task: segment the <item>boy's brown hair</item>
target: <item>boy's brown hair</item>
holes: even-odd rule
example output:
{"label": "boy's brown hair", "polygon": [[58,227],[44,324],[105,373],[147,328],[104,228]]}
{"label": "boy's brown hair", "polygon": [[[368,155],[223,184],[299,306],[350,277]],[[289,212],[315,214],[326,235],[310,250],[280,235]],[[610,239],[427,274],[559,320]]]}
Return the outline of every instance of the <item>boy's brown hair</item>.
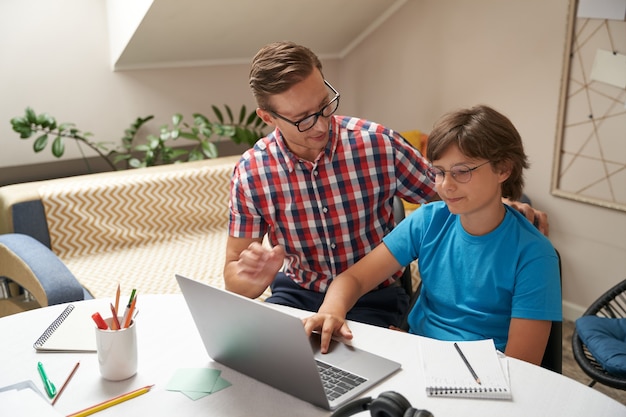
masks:
{"label": "boy's brown hair", "polygon": [[508,168],[511,173],[508,179],[502,183],[502,197],[518,200],[522,197],[524,183],[523,170],[529,166],[520,135],[510,120],[505,116],[490,107],[483,105],[479,105],[468,109],[463,109],[446,114],[437,121],[428,137],[427,158],[431,161],[440,159],[449,146],[456,145],[465,156],[472,158],[489,160],[492,167],[503,169]]}

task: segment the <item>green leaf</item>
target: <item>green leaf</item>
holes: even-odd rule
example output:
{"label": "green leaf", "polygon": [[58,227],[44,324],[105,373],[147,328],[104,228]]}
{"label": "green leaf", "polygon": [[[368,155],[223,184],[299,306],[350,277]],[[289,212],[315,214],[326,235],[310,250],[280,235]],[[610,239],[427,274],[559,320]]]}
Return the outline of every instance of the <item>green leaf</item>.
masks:
{"label": "green leaf", "polygon": [[214,105],[212,105],[213,112],[214,112],[219,123],[224,123],[224,119],[222,113],[219,109],[219,108]]}
{"label": "green leaf", "polygon": [[202,150],[204,155],[208,158],[212,159],[217,157],[218,155],[218,151],[216,145],[212,142],[204,141],[206,142],[202,142]]}
{"label": "green leaf", "polygon": [[179,136],[186,139],[197,140],[199,140],[198,135],[193,133],[185,132],[183,132],[181,131]]}
{"label": "green leaf", "polygon": [[33,151],[37,153],[42,151],[46,147],[48,139],[48,135],[44,133],[44,135],[39,136],[35,141],[33,145]]}
{"label": "green leaf", "polygon": [[58,130],[61,132],[67,131],[68,130],[75,125],[72,123],[63,123],[59,125]]}
{"label": "green leaf", "polygon": [[246,106],[244,105],[243,104],[240,110],[239,119],[238,123],[241,124],[242,124],[246,116]]}
{"label": "green leaf", "polygon": [[208,138],[212,136],[214,131],[212,130],[210,126],[204,126],[201,130],[202,135]]}
{"label": "green leaf", "polygon": [[197,150],[193,150],[189,152],[189,155],[188,160],[190,161],[194,161],[203,160],[204,158],[203,153]]}
{"label": "green leaf", "polygon": [[26,118],[27,121],[32,124],[36,124],[37,122],[37,116],[33,109],[27,106],[25,114]]}
{"label": "green leaf", "polygon": [[15,117],[11,119],[10,122],[13,127],[13,129],[17,131],[16,128],[16,127],[20,128],[29,125],[26,120],[25,118],[19,117]]}
{"label": "green leaf", "polygon": [[171,132],[171,138],[175,140],[176,139],[180,136],[180,130],[178,129],[173,129]]}
{"label": "green leaf", "polygon": [[172,124],[175,126],[179,126],[179,125],[183,119],[183,117],[181,114],[177,113],[172,116]]}
{"label": "green leaf", "polygon": [[122,161],[129,160],[131,157],[131,155],[126,153],[121,153],[123,154],[117,154],[113,159],[113,163],[116,164]]}
{"label": "green leaf", "polygon": [[170,153],[172,158],[177,158],[181,156],[185,155],[189,153],[190,152],[184,149],[179,149],[171,148],[171,153]]}
{"label": "green leaf", "polygon": [[135,158],[131,158],[129,161],[129,166],[133,167],[134,168],[139,168],[145,166],[139,159]]}
{"label": "green leaf", "polygon": [[229,117],[229,119],[230,123],[234,123],[233,113],[228,105],[224,105],[225,108]]}
{"label": "green leaf", "polygon": [[201,114],[197,113],[195,113],[194,115],[193,113],[194,123],[195,125],[206,124],[210,124],[210,123],[209,119],[205,116]]}
{"label": "green leaf", "polygon": [[57,136],[53,142],[52,147],[52,152],[55,157],[60,158],[64,153],[64,142],[63,137],[59,136]]}
{"label": "green leaf", "polygon": [[33,133],[33,130],[29,127],[31,126],[14,126],[13,130],[20,134],[20,138],[22,139],[26,139],[31,137]]}

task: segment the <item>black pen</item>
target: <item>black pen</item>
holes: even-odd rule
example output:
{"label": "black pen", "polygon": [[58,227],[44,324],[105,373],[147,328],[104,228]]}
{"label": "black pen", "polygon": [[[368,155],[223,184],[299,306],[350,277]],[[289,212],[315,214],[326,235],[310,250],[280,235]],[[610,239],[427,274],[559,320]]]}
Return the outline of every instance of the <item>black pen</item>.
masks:
{"label": "black pen", "polygon": [[478,384],[481,384],[480,378],[478,377],[470,364],[465,356],[456,342],[454,342],[454,346],[459,354],[461,358],[474,378]]}

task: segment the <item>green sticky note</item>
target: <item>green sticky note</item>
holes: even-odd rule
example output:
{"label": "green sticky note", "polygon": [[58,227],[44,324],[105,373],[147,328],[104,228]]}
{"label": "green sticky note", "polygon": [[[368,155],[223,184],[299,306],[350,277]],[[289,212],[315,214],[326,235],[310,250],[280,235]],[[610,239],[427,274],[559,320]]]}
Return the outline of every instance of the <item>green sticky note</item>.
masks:
{"label": "green sticky note", "polygon": [[214,393],[226,388],[232,385],[229,381],[225,380],[224,378],[218,377],[217,381],[216,381],[211,393]]}
{"label": "green sticky note", "polygon": [[220,370],[208,368],[183,368],[177,370],[166,386],[166,390],[173,391],[198,392],[207,393],[211,393],[216,382],[221,374]]}
{"label": "green sticky note", "polygon": [[211,392],[205,392],[187,391],[181,391],[182,393],[194,401],[204,397],[211,394],[209,393]]}

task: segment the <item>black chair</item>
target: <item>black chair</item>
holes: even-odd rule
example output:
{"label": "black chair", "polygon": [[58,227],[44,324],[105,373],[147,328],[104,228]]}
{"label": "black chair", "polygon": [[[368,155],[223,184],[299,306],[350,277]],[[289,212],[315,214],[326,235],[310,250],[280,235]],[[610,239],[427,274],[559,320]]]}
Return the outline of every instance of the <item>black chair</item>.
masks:
{"label": "black chair", "polygon": [[[562,365],[563,349],[562,332],[563,326],[561,321],[553,321],[549,337],[541,364],[542,367],[558,373],[562,373]],[[560,277],[560,281],[562,285],[562,269],[560,253],[555,249],[558,259]]]}
{"label": "black chair", "polygon": [[[575,329],[572,338],[572,349],[574,358],[580,367],[592,380],[589,385],[591,387],[597,382],[615,389],[626,390],[626,378],[621,378],[606,372],[589,351],[580,338]],[[583,316],[592,315],[609,318],[622,318],[626,317],[626,280],[624,280],[615,285],[603,294],[584,312]]]}
{"label": "black chair", "polygon": [[[400,279],[400,284],[407,294],[412,298],[413,292],[413,286],[412,281],[411,270],[410,265],[407,265]],[[404,205],[400,197],[394,196],[393,205],[394,217],[394,221],[396,225],[405,218],[405,214]]]}

